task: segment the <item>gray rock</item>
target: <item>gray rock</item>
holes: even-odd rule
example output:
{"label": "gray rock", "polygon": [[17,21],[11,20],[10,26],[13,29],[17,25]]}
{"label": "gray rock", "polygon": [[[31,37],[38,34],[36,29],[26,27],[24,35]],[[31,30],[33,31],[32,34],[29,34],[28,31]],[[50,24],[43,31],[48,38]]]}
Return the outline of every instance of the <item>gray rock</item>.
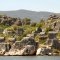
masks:
{"label": "gray rock", "polygon": [[10,50],[10,48],[11,48],[9,43],[0,43],[0,55],[4,55],[6,52]]}
{"label": "gray rock", "polygon": [[19,35],[23,34],[24,31],[23,28],[17,28],[16,27],[15,32],[17,35],[21,34]]}
{"label": "gray rock", "polygon": [[5,37],[0,37],[0,43],[5,41]]}
{"label": "gray rock", "polygon": [[25,37],[20,41],[16,41],[12,46],[9,52],[4,55],[34,55],[32,54],[36,53],[37,48],[37,44],[32,37]]}
{"label": "gray rock", "polygon": [[52,47],[60,50],[60,41],[56,40],[53,40],[53,42]]}
{"label": "gray rock", "polygon": [[37,26],[36,31],[38,33],[42,32],[42,30],[39,26],[38,28]]}
{"label": "gray rock", "polygon": [[46,32],[40,32],[39,36],[40,34],[40,39],[46,39],[47,37],[45,33]]}
{"label": "gray rock", "polygon": [[35,42],[34,38],[30,37],[24,37],[21,41],[22,44],[25,45],[32,45],[36,46],[36,42]]}
{"label": "gray rock", "polygon": [[56,36],[57,32],[53,31],[49,31],[51,32],[48,32],[48,37],[46,43],[47,44],[51,44],[52,45],[54,40],[57,40]]}
{"label": "gray rock", "polygon": [[37,43],[35,42],[34,38],[30,37],[25,37],[20,41],[16,41],[13,46],[14,48],[21,49],[25,47],[23,46],[30,45],[35,45],[33,46],[37,47]]}
{"label": "gray rock", "polygon": [[52,50],[50,48],[42,47],[38,49],[37,50],[36,56],[37,55],[49,55],[50,52],[51,54]]}
{"label": "gray rock", "polygon": [[6,39],[10,42],[13,42],[13,44],[16,40],[16,38],[10,38]]}
{"label": "gray rock", "polygon": [[31,45],[26,45],[28,46],[24,46],[26,47],[21,50],[23,50],[22,55],[34,55],[36,51],[36,50],[35,46]]}

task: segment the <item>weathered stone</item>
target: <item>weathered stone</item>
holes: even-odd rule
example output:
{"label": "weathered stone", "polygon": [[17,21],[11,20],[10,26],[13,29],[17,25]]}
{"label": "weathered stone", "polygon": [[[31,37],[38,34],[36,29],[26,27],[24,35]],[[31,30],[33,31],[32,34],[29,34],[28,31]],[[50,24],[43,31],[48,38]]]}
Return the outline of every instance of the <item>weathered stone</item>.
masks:
{"label": "weathered stone", "polygon": [[46,32],[40,32],[39,36],[40,34],[40,39],[46,39],[47,37],[45,33]]}
{"label": "weathered stone", "polygon": [[38,49],[37,50],[36,56],[37,55],[49,55],[50,52],[51,54],[52,50],[50,48],[42,47]]}
{"label": "weathered stone", "polygon": [[5,37],[0,37],[0,43],[5,41]]}
{"label": "weathered stone", "polygon": [[26,45],[28,46],[24,46],[26,47],[22,49],[23,51],[22,55],[34,55],[36,53],[36,49],[35,46],[31,45]]}
{"label": "weathered stone", "polygon": [[4,55],[7,51],[9,51],[11,47],[10,44],[6,43],[0,43],[0,55]]}
{"label": "weathered stone", "polygon": [[37,27],[35,31],[32,31],[32,34],[36,35],[38,33],[42,32],[42,29],[39,27]]}
{"label": "weathered stone", "polygon": [[56,35],[57,32],[53,31],[51,31],[48,33],[48,37],[46,43],[47,44],[51,44],[52,46],[53,40],[57,40]]}
{"label": "weathered stone", "polygon": [[32,45],[36,46],[36,42],[35,42],[34,38],[30,37],[24,37],[21,41],[22,44],[25,45]]}
{"label": "weathered stone", "polygon": [[57,32],[55,31],[51,31],[49,32],[48,33],[48,37],[49,39],[53,39],[57,37],[56,36]]}
{"label": "weathered stone", "polygon": [[13,48],[21,49],[25,47],[23,46],[30,45],[34,45],[36,47],[37,47],[36,44],[37,45],[33,38],[31,37],[25,37],[20,41],[16,41],[14,45],[13,44]]}
{"label": "weathered stone", "polygon": [[7,54],[7,56],[12,55],[10,56],[20,55],[20,53],[21,53],[19,49],[12,49],[14,50],[11,49],[10,51],[5,53],[4,55],[6,56]]}
{"label": "weathered stone", "polygon": [[52,47],[60,50],[60,41],[56,40],[53,40]]}
{"label": "weathered stone", "polygon": [[16,27],[15,32],[17,35],[21,34],[19,35],[23,34],[24,31],[23,28],[17,28]]}
{"label": "weathered stone", "polygon": [[13,56],[18,55],[32,55],[36,53],[36,51],[35,46],[31,45],[28,45],[26,46],[22,49],[15,49],[17,48],[13,49],[9,49],[11,50],[3,55],[15,55]]}
{"label": "weathered stone", "polygon": [[59,17],[60,16],[53,14],[55,15],[50,15],[48,19],[54,20],[52,19],[58,19]]}
{"label": "weathered stone", "polygon": [[37,48],[37,44],[32,37],[25,37],[20,41],[16,41],[12,46],[9,52],[4,55],[32,55],[36,53]]}
{"label": "weathered stone", "polygon": [[38,33],[42,32],[42,29],[39,27],[36,28],[36,33]]}
{"label": "weathered stone", "polygon": [[3,32],[3,34],[7,35],[8,34],[12,34],[16,33],[12,30],[5,29]]}
{"label": "weathered stone", "polygon": [[16,38],[10,38],[6,39],[10,42],[13,42],[13,44],[16,40]]}
{"label": "weathered stone", "polygon": [[32,37],[33,39],[34,35],[35,34],[27,34],[27,37]]}

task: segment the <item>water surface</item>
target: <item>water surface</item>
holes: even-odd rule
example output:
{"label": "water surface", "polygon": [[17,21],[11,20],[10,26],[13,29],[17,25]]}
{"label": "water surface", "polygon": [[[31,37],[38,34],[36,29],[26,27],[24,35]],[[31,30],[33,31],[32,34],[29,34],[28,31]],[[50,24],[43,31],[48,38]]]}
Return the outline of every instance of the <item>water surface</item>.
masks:
{"label": "water surface", "polygon": [[0,56],[0,60],[60,60],[60,56]]}

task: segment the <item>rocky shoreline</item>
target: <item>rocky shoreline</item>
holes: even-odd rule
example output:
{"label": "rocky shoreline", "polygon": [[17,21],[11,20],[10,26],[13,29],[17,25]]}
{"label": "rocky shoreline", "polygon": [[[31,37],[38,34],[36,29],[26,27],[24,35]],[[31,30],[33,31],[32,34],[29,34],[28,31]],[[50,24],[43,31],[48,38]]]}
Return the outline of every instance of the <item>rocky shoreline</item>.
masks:
{"label": "rocky shoreline", "polygon": [[[51,41],[51,45],[46,45],[48,44],[42,45],[40,46],[42,47],[38,47],[38,42],[35,41],[33,37],[29,36],[26,37],[25,37],[20,41],[14,41],[16,42],[11,45],[10,43],[6,43],[4,42],[0,43],[0,56],[36,56],[34,55],[39,56],[39,55],[42,56],[46,56],[44,55],[51,56],[59,56],[60,54],[57,52],[53,52],[53,46],[54,48],[56,46],[56,48],[57,47],[59,43],[57,45],[55,43],[55,41],[57,41],[56,38],[53,42],[53,44]],[[54,45],[54,43],[56,45],[54,47]],[[48,40],[47,40],[48,42],[50,41]],[[46,41],[46,43],[47,43],[47,42]],[[56,43],[57,43],[58,42],[56,42]]]}
{"label": "rocky shoreline", "polygon": [[55,15],[51,15],[48,19],[49,20],[44,21],[46,20],[42,20],[38,23],[33,23],[35,22],[31,23],[31,20],[28,18],[22,19],[22,20],[19,18],[14,18],[6,16],[2,16],[4,15],[0,16],[0,56],[46,56],[44,55],[53,56],[58,56],[56,55],[60,56],[60,19],[59,21],[60,18],[60,17],[59,17]]}

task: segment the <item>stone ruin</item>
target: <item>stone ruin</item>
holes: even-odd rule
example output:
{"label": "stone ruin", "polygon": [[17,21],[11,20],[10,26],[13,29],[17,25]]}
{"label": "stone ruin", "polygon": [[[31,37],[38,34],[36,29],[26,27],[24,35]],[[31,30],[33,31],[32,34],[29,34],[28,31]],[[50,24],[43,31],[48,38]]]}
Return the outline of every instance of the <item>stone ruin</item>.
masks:
{"label": "stone ruin", "polygon": [[48,33],[48,37],[46,43],[47,44],[49,45],[53,48],[55,48],[60,50],[60,43],[58,39],[56,37],[57,32],[53,31],[51,31]]}
{"label": "stone ruin", "polygon": [[46,39],[47,37],[45,33],[46,32],[40,32],[39,36],[40,34],[40,39]]}
{"label": "stone ruin", "polygon": [[53,31],[49,31],[48,33],[48,37],[46,43],[46,44],[50,44],[53,43],[54,40],[58,40],[56,38],[56,33],[58,32]]}

